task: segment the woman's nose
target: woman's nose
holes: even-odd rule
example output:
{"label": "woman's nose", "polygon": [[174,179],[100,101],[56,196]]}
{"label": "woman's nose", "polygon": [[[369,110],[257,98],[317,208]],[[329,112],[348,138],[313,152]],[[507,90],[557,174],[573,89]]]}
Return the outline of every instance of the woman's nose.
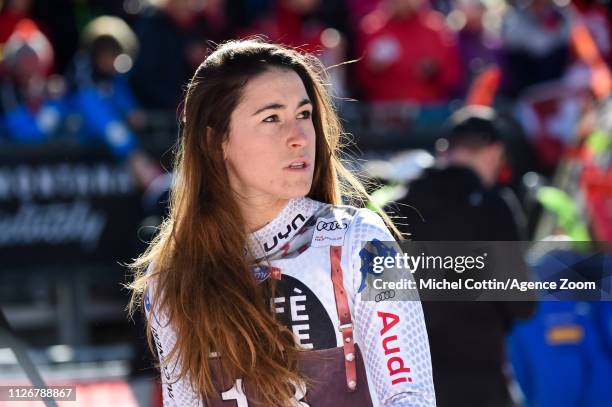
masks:
{"label": "woman's nose", "polygon": [[288,144],[292,147],[304,147],[307,142],[307,136],[300,122],[295,122],[292,126],[290,130],[290,134],[288,140]]}

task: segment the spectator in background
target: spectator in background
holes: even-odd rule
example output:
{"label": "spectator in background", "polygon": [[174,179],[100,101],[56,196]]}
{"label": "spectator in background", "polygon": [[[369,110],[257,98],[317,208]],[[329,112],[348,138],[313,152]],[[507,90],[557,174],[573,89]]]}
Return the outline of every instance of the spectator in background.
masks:
{"label": "spectator in background", "polygon": [[321,35],[326,27],[320,16],[321,0],[276,0],[272,5],[269,12],[259,17],[248,27],[237,32],[238,37],[243,37],[251,35],[262,34],[266,36],[272,41],[295,47],[299,47],[307,52],[315,53],[321,49]]}
{"label": "spectator in background", "polygon": [[561,78],[570,62],[570,45],[571,21],[567,9],[559,6],[551,0],[529,0],[518,5],[510,5],[503,17],[502,30],[502,45],[505,68],[504,73],[503,93],[511,97],[516,97],[526,87],[544,82]]}
{"label": "spectator in background", "polygon": [[424,171],[420,176],[410,182],[408,194],[400,202],[416,207],[422,217],[411,211],[401,215],[407,217],[408,226],[406,231],[416,240],[477,240],[486,241],[507,240],[514,241],[526,238],[523,228],[523,218],[518,203],[506,189],[501,191],[496,188],[499,173],[504,161],[505,147],[500,130],[499,119],[493,109],[485,106],[469,106],[456,111],[449,120],[450,126],[447,139],[448,147],[438,156],[437,165]]}
{"label": "spectator in background", "polygon": [[73,107],[79,113],[84,125],[84,136],[103,140],[117,158],[124,158],[136,148],[137,138],[133,131],[143,129],[145,122],[144,113],[140,110],[127,82],[126,73],[130,70],[137,51],[138,43],[134,34],[124,21],[116,17],[102,16],[92,21],[85,27],[82,37],[82,45],[74,60],[74,64],[70,77],[72,88]]}
{"label": "spectator in background", "polygon": [[31,0],[9,0],[4,3],[0,1],[0,45],[5,44],[14,31],[21,20],[31,18],[30,14]]}
{"label": "spectator in background", "polygon": [[64,86],[62,78],[49,76],[53,65],[53,50],[49,41],[32,20],[24,19],[17,24],[14,33],[8,38],[3,51],[2,69],[5,73],[0,84],[0,115],[3,119],[4,130],[10,142],[24,144],[34,144],[44,142],[54,137],[61,128],[67,110],[63,101]]}
{"label": "spectator in background", "polygon": [[[494,189],[504,153],[504,147],[498,130],[494,110],[483,106],[471,106],[459,110],[452,116],[448,150],[439,159],[438,166],[426,169],[422,174],[408,184],[406,196],[397,201],[402,209],[401,214],[407,224],[400,227],[401,232],[410,234],[413,241],[510,241],[521,240],[525,238],[518,224],[518,205],[503,198],[509,196]],[[529,318],[535,306],[530,302],[487,302],[483,301],[457,302],[423,301],[424,314],[430,342],[437,406],[442,407],[502,407],[512,405],[503,369],[506,362],[504,344],[506,335],[515,320]]]}
{"label": "spectator in background", "polygon": [[71,106],[78,114],[83,123],[81,135],[84,142],[88,143],[93,140],[98,140],[108,147],[117,160],[127,160],[135,174],[138,182],[144,187],[160,174],[160,170],[155,166],[144,152],[140,151],[135,131],[142,130],[146,123],[146,116],[140,108],[128,85],[126,75],[132,67],[132,62],[137,54],[138,44],[136,36],[125,22],[117,17],[101,16],[90,22],[84,29],[81,49],[75,57],[73,69],[71,73]]}
{"label": "spectator in background", "polygon": [[[305,0],[276,0],[269,12],[256,19],[250,27],[237,31],[238,37],[262,34],[272,41],[294,47],[316,55],[321,59],[325,66],[332,66],[344,62],[346,58],[346,37],[343,33],[346,27],[346,21],[337,16],[338,10],[342,8],[343,3],[339,1]],[[345,96],[345,75],[343,67],[335,67],[330,73],[335,96]]]}
{"label": "spectator in background", "polygon": [[500,54],[501,42],[497,34],[490,27],[485,24],[485,17],[489,11],[486,4],[481,0],[454,0],[455,8],[449,15],[447,19],[451,28],[457,31],[458,46],[461,58],[463,68],[466,78],[462,90],[467,91],[473,79],[481,73],[484,69],[493,65],[500,66]]}
{"label": "spectator in background", "polygon": [[134,24],[140,45],[140,53],[135,62],[130,81],[136,95],[144,107],[175,110],[179,104],[183,95],[183,87],[204,58],[208,47],[207,40],[220,40],[211,30],[204,16],[205,2],[185,0],[163,0],[160,5],[146,9]]}
{"label": "spectator in background", "polygon": [[274,41],[279,42],[295,47],[299,47],[310,52],[317,52],[324,45],[321,35],[326,28],[333,28],[343,33],[346,33],[348,22],[345,7],[343,0],[324,1],[320,0],[276,0],[272,4],[268,12],[256,19],[246,30],[238,31],[239,36],[246,34],[264,34]]}
{"label": "spectator in background", "polygon": [[[524,405],[542,407],[603,407],[612,405],[612,392],[609,387],[612,376],[612,302],[604,300],[582,301],[566,299],[587,296],[574,290],[572,294],[560,293],[556,300],[547,299],[540,302],[536,313],[532,319],[516,324],[509,339],[509,349],[515,375],[525,399]],[[560,244],[561,238],[569,239],[558,235],[550,237],[559,240],[540,243],[538,250],[541,254],[532,261],[535,278],[539,281],[559,281],[559,275],[570,277],[570,281],[603,281],[609,274],[605,269],[612,266],[609,242],[603,243],[603,249],[590,247],[584,242],[577,242],[575,247]]]}
{"label": "spectator in background", "polygon": [[40,30],[52,44],[54,52],[54,72],[63,74],[77,47],[78,35],[75,13],[75,9],[79,9],[72,0],[34,1],[29,0],[8,0],[0,2],[0,49],[14,30],[20,20],[29,19],[35,21]]}
{"label": "spectator in background", "polygon": [[412,101],[422,104],[445,103],[462,81],[462,69],[456,42],[451,32],[446,28],[443,16],[431,9],[427,0],[384,0],[376,10],[362,19],[360,26],[358,56],[363,57],[357,64],[357,75],[363,88],[364,98],[369,101]]}
{"label": "spectator in background", "polygon": [[600,53],[608,65],[612,65],[612,37],[611,16],[603,1],[593,0],[574,0],[573,3],[583,20],[597,45]]}

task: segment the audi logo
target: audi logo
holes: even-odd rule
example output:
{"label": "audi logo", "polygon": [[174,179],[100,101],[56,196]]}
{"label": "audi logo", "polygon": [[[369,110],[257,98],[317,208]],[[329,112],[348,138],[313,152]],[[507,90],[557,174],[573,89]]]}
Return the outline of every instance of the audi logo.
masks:
{"label": "audi logo", "polygon": [[316,226],[316,230],[319,231],[325,230],[326,231],[331,231],[345,229],[349,226],[346,224],[339,223],[338,221],[334,221],[328,222],[320,221]]}
{"label": "audi logo", "polygon": [[378,302],[385,300],[391,299],[395,297],[395,291],[393,290],[389,290],[380,293],[375,296],[375,301]]}

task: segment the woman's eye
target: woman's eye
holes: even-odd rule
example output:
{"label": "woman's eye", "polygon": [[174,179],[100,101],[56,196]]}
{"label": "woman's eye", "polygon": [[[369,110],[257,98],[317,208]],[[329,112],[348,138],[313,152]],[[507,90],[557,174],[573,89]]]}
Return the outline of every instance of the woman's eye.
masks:
{"label": "woman's eye", "polygon": [[304,111],[300,113],[299,117],[305,119],[309,119],[311,116],[311,112],[309,111]]}
{"label": "woman's eye", "polygon": [[262,121],[265,122],[275,122],[279,121],[277,115],[273,115],[268,117],[267,117]]}

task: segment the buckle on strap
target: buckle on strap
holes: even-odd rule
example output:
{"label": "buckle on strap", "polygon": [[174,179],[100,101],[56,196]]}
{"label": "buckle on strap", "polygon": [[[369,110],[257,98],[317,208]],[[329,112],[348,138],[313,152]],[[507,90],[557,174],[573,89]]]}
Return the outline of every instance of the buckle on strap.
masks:
{"label": "buckle on strap", "polygon": [[353,324],[351,323],[347,323],[349,324],[343,324],[338,327],[339,332],[341,332],[342,333],[344,329],[351,328],[351,329],[353,328]]}

